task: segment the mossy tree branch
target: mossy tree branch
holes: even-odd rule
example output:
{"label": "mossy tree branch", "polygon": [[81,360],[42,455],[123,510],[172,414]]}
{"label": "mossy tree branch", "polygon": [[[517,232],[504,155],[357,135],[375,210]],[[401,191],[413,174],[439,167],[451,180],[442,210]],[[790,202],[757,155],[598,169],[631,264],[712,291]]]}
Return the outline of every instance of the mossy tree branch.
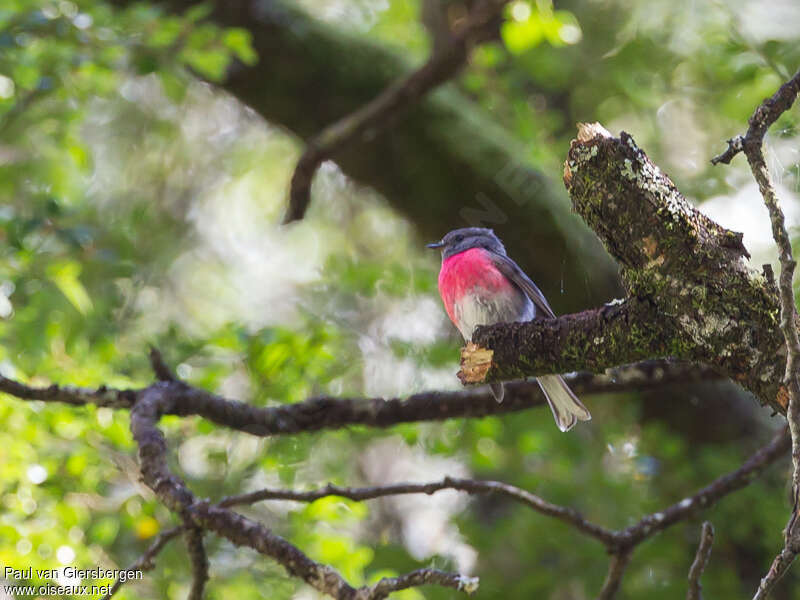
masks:
{"label": "mossy tree branch", "polygon": [[[596,370],[632,360],[667,356],[706,363],[755,394],[762,402],[785,414],[787,395],[780,378],[785,366],[785,347],[779,325],[780,305],[774,282],[749,268],[741,234],[723,228],[698,211],[680,193],[672,182],[624,132],[617,139],[598,124],[581,126],[569,152],[563,177],[575,211],[587,222],[619,264],[629,297],[614,310],[608,307],[552,320],[478,327],[472,341],[493,353],[484,377],[466,378],[470,381],[486,381],[572,370]],[[471,359],[469,352],[464,359],[468,368]]]}
{"label": "mossy tree branch", "polygon": [[[380,192],[391,206],[414,223],[423,239],[436,240],[455,226],[478,225],[494,227],[521,266],[536,280],[550,286],[562,280],[565,288],[583,291],[595,302],[621,291],[613,262],[603,255],[592,233],[569,213],[565,195],[550,178],[521,158],[527,153],[523,142],[497,124],[478,106],[449,84],[420,99],[402,115],[402,126],[388,127],[374,135],[365,135],[336,152],[336,163],[349,177]],[[240,27],[250,32],[259,60],[255,65],[234,64],[223,81],[213,83],[271,122],[309,143],[328,126],[358,110],[417,67],[403,55],[373,41],[316,20],[287,0],[214,0],[209,20],[222,27]],[[550,295],[557,308],[576,309],[586,305],[586,298],[573,294],[560,296]],[[157,0],[168,11],[179,13],[202,2],[198,0]],[[133,0],[111,0],[112,5],[125,6],[133,5]],[[555,256],[556,260],[542,260],[542,256]]]}

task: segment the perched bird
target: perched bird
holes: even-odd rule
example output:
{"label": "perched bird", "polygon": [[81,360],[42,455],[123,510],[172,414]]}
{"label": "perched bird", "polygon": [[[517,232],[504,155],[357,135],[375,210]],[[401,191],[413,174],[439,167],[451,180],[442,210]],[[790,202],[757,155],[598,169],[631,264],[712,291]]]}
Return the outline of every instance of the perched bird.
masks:
{"label": "perched bird", "polygon": [[[476,326],[505,322],[529,321],[538,318],[555,318],[554,313],[541,291],[512,259],[508,257],[504,245],[491,229],[472,227],[450,231],[440,241],[426,246],[442,250],[442,263],[438,281],[438,286],[447,314],[468,343]],[[538,381],[560,430],[567,431],[579,420],[591,420],[591,414],[570,389],[560,375],[539,376]],[[491,384],[492,393],[498,402],[502,401],[504,393],[503,383]]]}

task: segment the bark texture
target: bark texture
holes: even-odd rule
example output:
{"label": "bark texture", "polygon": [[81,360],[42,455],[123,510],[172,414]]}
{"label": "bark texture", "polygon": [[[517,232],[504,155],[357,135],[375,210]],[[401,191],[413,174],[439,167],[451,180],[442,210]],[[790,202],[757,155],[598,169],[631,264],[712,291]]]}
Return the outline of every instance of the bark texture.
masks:
{"label": "bark texture", "polygon": [[572,142],[564,172],[564,180],[575,210],[597,234],[610,254],[619,262],[628,298],[617,307],[606,307],[552,320],[478,327],[472,341],[493,352],[491,367],[481,380],[490,381],[579,369],[595,370],[648,357],[671,357],[706,363],[752,392],[762,402],[785,414],[788,398],[780,376],[785,366],[785,345],[780,329],[780,304],[774,280],[750,268],[740,234],[721,227],[694,208],[626,132],[615,138],[599,125],[580,125],[577,139]]}

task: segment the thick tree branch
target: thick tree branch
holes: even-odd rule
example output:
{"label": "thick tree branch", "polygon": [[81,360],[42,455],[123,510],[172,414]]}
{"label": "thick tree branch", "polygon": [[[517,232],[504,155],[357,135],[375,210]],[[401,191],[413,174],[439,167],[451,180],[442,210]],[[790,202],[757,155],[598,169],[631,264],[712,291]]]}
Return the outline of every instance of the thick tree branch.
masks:
{"label": "thick tree branch", "polygon": [[688,574],[688,580],[689,584],[687,594],[687,600],[702,600],[702,587],[700,579],[709,561],[714,539],[714,528],[710,522],[705,521],[702,526],[700,542],[695,557]]}
{"label": "thick tree branch", "polygon": [[[607,368],[644,359],[668,356],[673,352],[669,342],[674,336],[674,325],[660,316],[656,307],[651,301],[634,299],[552,319],[543,319],[526,322],[478,327],[472,340],[483,347],[491,349],[491,375],[484,380],[502,380],[557,372],[584,371],[602,371]],[[483,373],[475,368],[475,358],[482,358],[479,354],[465,350],[462,354],[462,369],[458,376],[466,383],[484,381]]]}
{"label": "thick tree branch", "polygon": [[454,34],[447,45],[432,54],[424,65],[406,77],[395,81],[371,101],[361,106],[355,111],[327,127],[310,141],[296,166],[291,182],[289,205],[284,221],[286,223],[303,218],[309,204],[312,180],[317,169],[324,160],[334,158],[340,149],[368,137],[373,137],[397,122],[398,117],[431,90],[453,77],[463,66],[473,46],[496,35],[500,19],[500,13],[509,0],[480,0],[464,23]]}
{"label": "thick tree branch", "polygon": [[598,124],[581,126],[571,146],[563,177],[575,208],[619,263],[630,298],[610,312],[608,307],[562,317],[554,321],[496,325],[477,328],[472,341],[492,352],[485,377],[466,378],[470,381],[489,381],[568,370],[605,368],[617,361],[627,363],[645,356],[675,358],[706,363],[738,382],[776,410],[785,413],[787,406],[777,375],[784,370],[783,343],[778,321],[779,303],[774,284],[747,268],[741,234],[724,229],[695,209],[625,132],[616,139]]}

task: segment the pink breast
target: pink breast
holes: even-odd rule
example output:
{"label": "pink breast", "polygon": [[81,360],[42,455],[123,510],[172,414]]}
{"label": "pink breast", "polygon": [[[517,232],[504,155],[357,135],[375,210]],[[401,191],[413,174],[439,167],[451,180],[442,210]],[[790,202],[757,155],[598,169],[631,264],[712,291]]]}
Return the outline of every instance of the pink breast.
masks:
{"label": "pink breast", "polygon": [[458,327],[455,315],[455,304],[466,293],[492,293],[513,288],[513,286],[495,266],[486,251],[480,248],[473,248],[447,258],[442,264],[438,280],[438,287],[447,313],[453,323]]}

